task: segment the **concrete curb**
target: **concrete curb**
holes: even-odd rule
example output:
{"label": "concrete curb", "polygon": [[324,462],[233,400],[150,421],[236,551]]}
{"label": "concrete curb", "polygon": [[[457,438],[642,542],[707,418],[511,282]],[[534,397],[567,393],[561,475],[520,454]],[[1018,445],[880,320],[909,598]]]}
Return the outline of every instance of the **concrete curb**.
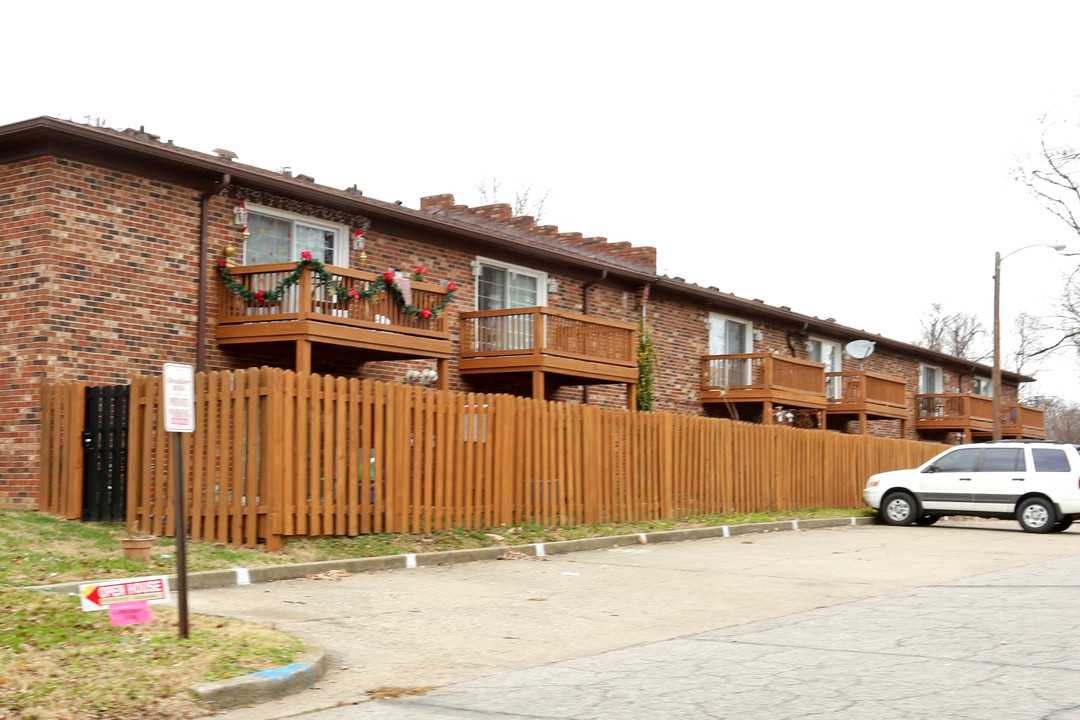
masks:
{"label": "concrete curb", "polygon": [[212,710],[221,710],[266,702],[306,690],[324,677],[328,663],[328,656],[324,648],[311,648],[295,662],[280,668],[259,671],[246,675],[213,682],[195,684],[188,687],[189,694],[206,703]]}
{"label": "concrete curb", "polygon": [[[295,579],[332,570],[343,570],[356,574],[368,572],[494,560],[511,550],[538,557],[631,545],[671,542],[781,531],[876,524],[876,517],[845,517],[706,527],[529,544],[362,558],[190,573],[187,580],[189,589],[205,589],[247,585],[254,583]],[[325,675],[328,662],[327,654],[323,648],[310,648],[295,662],[286,666],[219,681],[192,685],[188,691],[217,710],[265,702],[308,689]],[[26,589],[77,595],[79,582],[27,587]],[[169,576],[170,585],[175,586],[175,576]]]}
{"label": "concrete curb", "polygon": [[[529,544],[359,558],[282,565],[197,572],[188,574],[188,588],[193,589],[210,589],[301,578],[331,570],[344,570],[354,574],[368,572],[494,560],[511,550],[534,556],[545,556],[631,545],[736,536],[745,534],[829,527],[876,524],[876,516],[863,517],[827,518],[735,525],[727,525]],[[90,580],[77,582],[25,587],[26,589],[60,593],[78,594],[78,586]],[[169,575],[170,586],[175,587],[176,575]]]}

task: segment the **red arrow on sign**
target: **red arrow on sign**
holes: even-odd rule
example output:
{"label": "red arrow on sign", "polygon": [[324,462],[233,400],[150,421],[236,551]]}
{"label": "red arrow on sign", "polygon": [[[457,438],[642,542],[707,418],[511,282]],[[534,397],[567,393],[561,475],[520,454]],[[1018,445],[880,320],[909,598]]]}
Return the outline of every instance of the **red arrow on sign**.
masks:
{"label": "red arrow on sign", "polygon": [[88,601],[98,605],[100,605],[99,598],[99,592],[97,586],[93,586],[90,592],[84,595]]}

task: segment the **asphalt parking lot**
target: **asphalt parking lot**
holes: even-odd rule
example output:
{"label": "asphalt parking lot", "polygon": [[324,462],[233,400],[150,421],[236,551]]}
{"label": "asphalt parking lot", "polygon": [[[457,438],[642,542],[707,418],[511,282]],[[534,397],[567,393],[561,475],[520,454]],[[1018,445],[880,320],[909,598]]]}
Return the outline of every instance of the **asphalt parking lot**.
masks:
{"label": "asphalt parking lot", "polygon": [[[314,718],[566,717],[597,718],[846,716],[856,706],[878,717],[1071,717],[1070,698],[1080,705],[1071,645],[1080,616],[1074,609],[1080,569],[1080,531],[1033,536],[1009,522],[964,520],[927,527],[848,526],[616,548],[557,556],[371,573],[335,579],[305,579],[193,592],[191,609],[271,623],[326,646],[333,656],[330,674],[312,691],[219,716],[233,720],[285,717],[341,705]],[[365,691],[381,686],[439,689],[397,701],[367,702]],[[931,709],[951,696],[949,714]],[[1018,707],[1004,712],[1002,692]],[[912,685],[926,674],[927,689]]]}

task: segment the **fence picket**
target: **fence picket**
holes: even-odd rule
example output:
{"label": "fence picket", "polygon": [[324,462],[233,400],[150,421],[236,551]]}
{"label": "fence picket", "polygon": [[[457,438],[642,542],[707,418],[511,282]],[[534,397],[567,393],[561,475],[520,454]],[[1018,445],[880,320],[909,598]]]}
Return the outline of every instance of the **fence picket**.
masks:
{"label": "fence picket", "polygon": [[[128,445],[127,514],[129,523],[159,535],[175,534],[171,504],[176,481],[188,488],[189,531],[194,538],[251,546],[264,539],[275,548],[283,537],[417,531],[526,523],[547,525],[640,520],[805,507],[860,507],[861,488],[870,473],[916,465],[944,448],[938,444],[858,436],[701,417],[632,412],[493,395],[459,393],[265,368],[196,375],[196,432],[183,440],[185,477],[174,477],[172,449],[160,418],[160,380],[156,377],[131,378]],[[81,514],[81,452],[85,383],[42,383],[41,508],[59,514]]]}

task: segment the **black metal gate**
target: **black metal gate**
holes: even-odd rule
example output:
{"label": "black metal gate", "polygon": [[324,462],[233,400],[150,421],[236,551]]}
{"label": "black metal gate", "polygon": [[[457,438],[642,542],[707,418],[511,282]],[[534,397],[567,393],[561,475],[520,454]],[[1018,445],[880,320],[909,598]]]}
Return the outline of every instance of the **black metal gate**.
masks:
{"label": "black metal gate", "polygon": [[124,521],[126,512],[126,486],[129,385],[86,387],[85,429],[82,436],[84,451],[83,500],[82,519],[88,521]]}

